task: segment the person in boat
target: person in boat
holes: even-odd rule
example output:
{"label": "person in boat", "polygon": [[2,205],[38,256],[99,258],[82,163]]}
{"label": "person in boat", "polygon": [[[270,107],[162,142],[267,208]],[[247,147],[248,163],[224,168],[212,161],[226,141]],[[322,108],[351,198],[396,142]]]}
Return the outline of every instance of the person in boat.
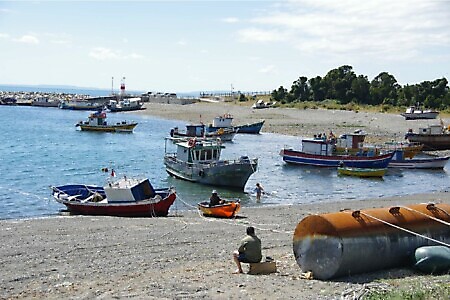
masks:
{"label": "person in boat", "polygon": [[213,190],[210,199],[210,206],[214,206],[219,205],[224,203],[225,201],[219,197],[217,191],[215,190]]}
{"label": "person in boat", "polygon": [[261,195],[266,192],[264,192],[264,188],[259,184],[261,183],[256,183],[255,191],[256,193],[256,202],[260,202],[261,198]]}
{"label": "person in boat", "polygon": [[242,239],[239,246],[238,250],[233,252],[233,259],[236,264],[238,269],[234,273],[243,273],[241,263],[258,263],[262,260],[261,244],[261,240],[256,236],[254,227],[250,226],[246,230],[247,236]]}

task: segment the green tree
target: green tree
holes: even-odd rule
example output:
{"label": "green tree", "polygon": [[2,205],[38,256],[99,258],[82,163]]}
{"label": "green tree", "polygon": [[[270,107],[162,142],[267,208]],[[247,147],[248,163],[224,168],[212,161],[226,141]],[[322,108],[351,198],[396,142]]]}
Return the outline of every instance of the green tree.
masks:
{"label": "green tree", "polygon": [[353,80],[356,78],[356,74],[353,72],[352,67],[348,65],[344,65],[336,69],[330,70],[327,74],[323,79],[323,82],[326,89],[326,98],[331,99],[335,99],[343,104],[348,103],[353,100],[354,96],[351,88]]}
{"label": "green tree", "polygon": [[310,96],[310,90],[307,77],[302,76],[302,77],[293,82],[290,92],[289,92],[294,102],[295,101],[305,101],[309,100]]}
{"label": "green tree", "polygon": [[355,98],[354,102],[356,103],[369,104],[370,100],[370,84],[368,80],[367,76],[361,75],[357,76],[352,82],[351,86],[352,94],[353,94]]}
{"label": "green tree", "polygon": [[271,100],[274,101],[286,101],[287,89],[282,86],[281,86],[277,89],[279,90],[273,90],[271,94]]}
{"label": "green tree", "polygon": [[317,101],[321,101],[325,100],[325,95],[326,93],[324,85],[322,82],[322,78],[320,76],[316,76],[316,77],[309,79],[308,83],[311,91],[310,100]]}
{"label": "green tree", "polygon": [[389,99],[389,104],[396,105],[398,97],[398,90],[400,87],[396,80],[394,76],[386,72],[382,72],[371,81],[370,90],[370,104],[378,105],[384,103],[384,99]]}

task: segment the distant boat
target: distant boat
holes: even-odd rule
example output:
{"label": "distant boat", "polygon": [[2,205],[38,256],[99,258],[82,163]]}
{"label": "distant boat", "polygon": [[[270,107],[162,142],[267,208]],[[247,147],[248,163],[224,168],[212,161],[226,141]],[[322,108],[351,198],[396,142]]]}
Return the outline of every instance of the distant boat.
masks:
{"label": "distant boat", "polygon": [[217,205],[213,206],[210,206],[208,201],[204,202],[198,203],[198,209],[206,216],[218,217],[227,218],[231,218],[235,216],[240,210],[241,204],[240,206],[240,201],[228,201],[222,204]]}
{"label": "distant boat", "polygon": [[230,113],[225,115],[216,117],[213,119],[213,123],[206,127],[207,132],[213,132],[218,130],[222,128],[234,128],[239,133],[255,134],[259,134],[264,124],[265,120],[262,120],[258,122],[245,124],[241,125],[232,125],[233,118]]}
{"label": "distant boat", "polygon": [[86,131],[109,132],[132,132],[137,125],[137,123],[133,122],[123,121],[113,124],[108,123],[106,120],[107,116],[106,117],[106,112],[102,111],[96,111],[98,112],[91,113],[88,118],[85,122],[81,121],[74,126],[79,127],[82,131]]}
{"label": "distant boat", "polygon": [[436,119],[436,118],[439,114],[439,112],[431,110],[423,110],[421,109],[417,106],[411,106],[407,108],[405,113],[401,113],[401,114],[406,120],[427,119]]}
{"label": "distant boat", "polygon": [[170,153],[166,150],[164,161],[167,173],[174,177],[185,180],[198,183],[217,186],[223,186],[243,190],[250,176],[256,171],[258,164],[258,158],[251,159],[246,156],[242,156],[237,159],[230,159],[224,160],[220,159],[221,151],[225,147],[219,142],[215,140],[198,140],[194,138],[187,141],[176,143],[177,148],[175,153]]}
{"label": "distant boat", "polygon": [[419,133],[414,133],[411,128],[406,134],[405,138],[409,140],[410,142],[423,144],[423,150],[428,150],[432,151],[437,150],[450,150],[450,133],[448,128],[444,128],[442,124],[439,125],[432,125],[428,127],[424,128],[419,128]]}
{"label": "distant boat", "polygon": [[220,128],[216,131],[212,132],[206,132],[204,124],[187,124],[186,127],[186,131],[179,131],[178,127],[172,128],[170,132],[170,136],[175,139],[180,138],[191,138],[195,137],[200,138],[219,138],[223,142],[232,141],[236,134],[236,130],[232,128]]}
{"label": "distant boat", "polygon": [[384,176],[387,170],[386,168],[356,168],[348,167],[342,166],[344,167],[338,167],[337,171],[339,175],[353,176],[358,177],[377,177],[379,178]]}
{"label": "distant boat", "polygon": [[420,169],[443,169],[447,163],[450,158],[450,156],[438,157],[425,157],[405,158],[403,151],[396,151],[392,159],[389,163],[388,167],[393,168],[397,168]]}
{"label": "distant boat", "polygon": [[132,111],[139,110],[143,109],[143,103],[141,102],[141,98],[121,98],[123,99],[114,100],[110,100],[107,106],[108,109],[112,112]]}
{"label": "distant boat", "polygon": [[154,189],[148,179],[130,179],[125,177],[116,181],[110,183],[103,187],[80,184],[73,184],[57,186],[52,186],[52,195],[57,202],[65,205],[70,212],[74,214],[91,215],[99,215],[129,217],[142,217],[167,216],[170,207],[174,202],[176,198],[175,192],[170,188]]}
{"label": "distant boat", "polygon": [[375,168],[380,169],[387,168],[389,162],[392,158],[394,152],[390,152],[386,154],[380,155],[370,151],[358,153],[354,155],[338,154],[334,154],[333,150],[335,146],[331,140],[317,139],[302,139],[302,151],[294,150],[290,148],[285,148],[280,151],[280,154],[285,162],[288,163],[303,165],[309,165],[323,167],[338,167],[343,163],[346,167],[363,168]]}
{"label": "distant boat", "polygon": [[40,96],[42,97],[38,97],[32,100],[31,104],[32,106],[45,107],[58,107],[60,102],[60,100],[54,99],[49,99],[49,98],[45,96]]}
{"label": "distant boat", "polygon": [[59,103],[59,107],[60,109],[79,110],[94,110],[103,109],[105,105],[104,106],[104,102],[97,102],[85,100],[84,99],[82,100],[64,100]]}
{"label": "distant boat", "polygon": [[255,109],[262,109],[269,108],[273,107],[276,103],[276,101],[274,102],[264,102],[264,100],[260,99],[252,105],[252,108]]}

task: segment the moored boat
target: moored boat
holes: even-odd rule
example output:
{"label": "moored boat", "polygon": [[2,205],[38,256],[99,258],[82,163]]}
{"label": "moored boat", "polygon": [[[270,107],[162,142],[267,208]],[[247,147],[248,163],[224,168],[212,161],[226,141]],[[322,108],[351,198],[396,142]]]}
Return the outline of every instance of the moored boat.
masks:
{"label": "moored boat", "polygon": [[444,128],[443,124],[438,125],[431,125],[425,128],[419,128],[419,133],[414,133],[411,128],[406,134],[405,138],[411,142],[423,144],[423,150],[428,150],[432,151],[437,150],[450,150],[450,133],[448,128]]}
{"label": "moored boat", "polygon": [[193,182],[210,185],[221,186],[243,190],[250,176],[256,171],[258,164],[258,158],[251,159],[246,156],[242,156],[237,159],[230,159],[224,160],[220,158],[221,151],[224,147],[218,140],[198,140],[194,138],[189,140],[176,143],[176,152],[172,153],[168,152],[166,143],[166,152],[164,158],[164,163],[166,167],[166,171],[172,176],[181,179]]}
{"label": "moored boat", "polygon": [[386,172],[387,168],[356,168],[348,167],[342,166],[344,167],[338,167],[337,171],[339,175],[351,176],[360,177],[377,177],[379,178],[384,176]]}
{"label": "moored boat", "polygon": [[389,163],[388,167],[393,168],[421,169],[443,169],[447,163],[450,158],[450,156],[437,157],[433,156],[422,157],[406,158],[402,151],[397,150],[394,155],[392,159]]}
{"label": "moored boat", "polygon": [[65,205],[70,212],[74,214],[91,215],[99,215],[129,217],[140,217],[167,216],[170,207],[174,202],[176,198],[175,191],[171,188],[166,188],[154,189],[148,179],[131,179],[125,177],[116,181],[108,183],[105,187],[80,184],[73,184],[57,186],[52,186],[52,194],[56,201]]}
{"label": "moored boat", "polygon": [[137,125],[137,123],[133,122],[123,121],[111,124],[106,121],[107,116],[105,111],[98,111],[97,112],[91,113],[88,118],[85,122],[81,121],[74,126],[79,127],[83,131],[87,131],[108,132],[132,132]]}
{"label": "moored boat", "polygon": [[406,120],[429,119],[436,119],[439,114],[439,112],[431,110],[424,110],[416,106],[411,106],[406,109],[405,113],[401,113],[401,114],[405,119]]}
{"label": "moored boat", "polygon": [[198,204],[198,209],[206,216],[226,218],[231,218],[235,216],[240,210],[241,205],[239,200],[235,200],[237,201],[226,201],[225,203],[213,206],[210,206],[209,202],[207,201],[199,203]]}
{"label": "moored boat", "polygon": [[229,114],[224,114],[226,115],[215,117],[213,120],[212,124],[206,127],[207,132],[213,132],[219,130],[219,129],[230,128],[234,129],[238,133],[255,134],[259,134],[266,120],[257,121],[259,122],[245,124],[241,125],[233,125],[233,117]]}
{"label": "moored boat", "polygon": [[212,132],[206,132],[204,124],[189,124],[185,126],[187,127],[185,132],[179,131],[178,127],[171,128],[170,135],[171,137],[176,139],[179,138],[194,138],[192,137],[201,138],[219,138],[223,142],[232,141],[237,131],[232,128],[221,128],[216,131]]}
{"label": "moored boat", "polygon": [[285,162],[294,164],[318,166],[323,167],[338,167],[343,163],[346,167],[365,168],[373,168],[380,169],[387,168],[389,162],[392,158],[394,152],[379,155],[371,151],[363,151],[354,155],[338,154],[333,153],[335,144],[332,141],[324,139],[302,139],[302,151],[294,150],[290,148],[285,148],[280,151],[280,154]]}
{"label": "moored boat", "polygon": [[133,111],[138,110],[142,110],[143,108],[143,103],[141,102],[141,98],[121,98],[114,100],[110,100],[107,106],[110,111],[113,112]]}

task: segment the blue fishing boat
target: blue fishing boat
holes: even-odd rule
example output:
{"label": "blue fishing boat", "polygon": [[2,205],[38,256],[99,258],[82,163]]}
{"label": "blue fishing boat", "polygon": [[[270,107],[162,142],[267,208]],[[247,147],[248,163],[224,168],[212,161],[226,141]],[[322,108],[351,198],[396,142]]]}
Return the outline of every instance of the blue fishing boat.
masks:
{"label": "blue fishing boat", "polygon": [[390,152],[386,154],[379,155],[372,151],[363,151],[353,155],[339,154],[334,154],[335,146],[331,140],[313,138],[315,139],[302,139],[302,150],[294,150],[290,148],[285,148],[281,150],[280,154],[285,162],[294,164],[320,166],[321,167],[338,167],[343,164],[348,167],[357,168],[371,168],[382,169],[387,167],[393,156],[394,152]]}
{"label": "blue fishing boat", "polygon": [[450,158],[450,156],[441,156],[443,157],[435,156],[426,156],[410,158],[406,158],[404,152],[400,150],[396,150],[394,155],[392,159],[389,163],[388,167],[393,168],[421,169],[443,169],[447,163]]}

